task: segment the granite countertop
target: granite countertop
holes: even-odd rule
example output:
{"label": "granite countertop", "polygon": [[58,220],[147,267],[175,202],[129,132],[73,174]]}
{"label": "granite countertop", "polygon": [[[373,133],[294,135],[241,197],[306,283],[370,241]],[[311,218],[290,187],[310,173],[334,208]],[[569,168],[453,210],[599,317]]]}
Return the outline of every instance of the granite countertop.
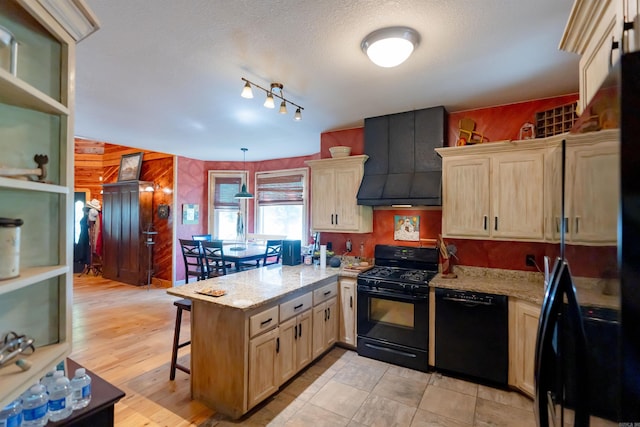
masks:
{"label": "granite countertop", "polygon": [[[458,278],[445,278],[439,273],[429,284],[434,287],[472,291],[505,295],[540,305],[543,301],[545,293],[544,282],[544,277],[542,273],[463,266],[455,266],[454,270]],[[574,281],[580,305],[610,308],[620,308],[619,296],[609,294],[607,290],[616,288],[615,284],[608,283],[602,279],[575,277]]]}
{"label": "granite countertop", "polygon": [[[327,284],[337,279],[340,272],[339,268],[321,268],[317,266],[303,264],[295,266],[276,265],[253,269],[201,281],[194,282],[167,289],[168,294],[192,300],[203,301],[226,307],[239,309],[245,311],[264,305],[309,286]],[[226,291],[225,295],[218,297],[203,295],[196,292],[203,289],[213,289]]]}

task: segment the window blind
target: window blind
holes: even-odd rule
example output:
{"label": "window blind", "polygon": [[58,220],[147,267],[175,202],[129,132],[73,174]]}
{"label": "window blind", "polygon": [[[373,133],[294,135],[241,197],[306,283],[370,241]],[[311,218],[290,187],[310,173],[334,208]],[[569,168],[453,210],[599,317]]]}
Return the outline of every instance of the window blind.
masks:
{"label": "window blind", "polygon": [[256,186],[257,200],[260,205],[276,205],[280,204],[293,205],[302,205],[304,201],[304,175],[300,174],[284,175],[268,175],[258,175]]}
{"label": "window blind", "polygon": [[241,183],[241,177],[215,177],[214,204],[214,208],[219,209],[239,209],[240,205],[239,200],[234,198],[235,194],[240,191]]}

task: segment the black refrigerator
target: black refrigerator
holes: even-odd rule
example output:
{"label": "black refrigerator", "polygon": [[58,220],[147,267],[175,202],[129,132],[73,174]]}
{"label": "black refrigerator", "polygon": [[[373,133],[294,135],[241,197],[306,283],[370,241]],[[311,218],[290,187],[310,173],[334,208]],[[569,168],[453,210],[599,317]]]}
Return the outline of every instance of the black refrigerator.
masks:
{"label": "black refrigerator", "polygon": [[[552,156],[557,156],[557,179],[550,180],[557,188],[559,212],[555,212],[559,244],[549,246],[549,273],[538,328],[535,367],[535,409],[538,426],[640,425],[640,52],[623,55],[572,129]],[[588,224],[584,216],[572,216],[572,194],[580,187],[582,197],[590,198],[589,189],[606,181],[615,183],[602,195],[589,201],[594,211],[608,214],[609,222],[601,218],[600,228],[610,227],[612,239],[586,243],[575,235],[586,228],[598,226],[598,222]],[[592,169],[590,174],[580,175],[574,159],[568,155],[572,141],[582,138],[598,137],[615,135],[612,141],[615,161]],[[588,182],[575,182],[583,176],[589,176]],[[599,236],[597,228],[592,236]]]}

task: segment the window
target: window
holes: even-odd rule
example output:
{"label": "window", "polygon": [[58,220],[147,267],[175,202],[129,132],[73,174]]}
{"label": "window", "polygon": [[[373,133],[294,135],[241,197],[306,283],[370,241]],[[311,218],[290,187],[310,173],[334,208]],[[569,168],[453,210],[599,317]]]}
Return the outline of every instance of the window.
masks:
{"label": "window", "polygon": [[209,171],[209,198],[210,202],[209,217],[209,231],[215,240],[236,240],[239,234],[239,214],[240,216],[240,224],[246,228],[246,204],[239,199],[235,199],[234,195],[240,191],[242,182],[246,182],[246,173],[242,172]]}
{"label": "window", "polygon": [[307,242],[307,190],[308,176],[307,169],[292,169],[283,171],[265,172],[257,172],[256,177],[256,217],[257,233],[271,235],[285,235],[286,239],[301,240],[304,246]]}

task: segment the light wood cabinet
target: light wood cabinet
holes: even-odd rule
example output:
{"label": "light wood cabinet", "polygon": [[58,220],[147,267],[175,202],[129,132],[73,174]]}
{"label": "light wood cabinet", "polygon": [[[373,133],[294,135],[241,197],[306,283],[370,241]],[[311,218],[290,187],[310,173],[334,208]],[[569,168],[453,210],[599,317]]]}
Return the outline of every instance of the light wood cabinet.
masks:
{"label": "light wood cabinet", "polygon": [[[602,0],[595,2],[591,0],[576,0],[571,11],[560,45],[560,49],[581,55],[579,66],[579,88],[580,96],[578,108],[579,112],[583,111],[589,103],[608,74],[613,64],[617,62],[622,52],[631,52],[639,49],[640,45],[638,41],[640,32],[638,16],[638,0]],[[634,28],[624,29],[625,22],[634,22]]]}
{"label": "light wood cabinet", "polygon": [[545,141],[530,141],[499,142],[472,146],[440,148],[435,150],[443,157],[443,236],[448,237],[540,241],[544,239],[544,164]]}
{"label": "light wood cabinet", "polygon": [[357,301],[356,297],[357,287],[357,279],[351,278],[341,277],[339,281],[340,309],[340,317],[339,328],[340,332],[339,337],[339,342],[355,348],[357,343],[356,318],[357,309],[356,308]]}
{"label": "light wood cabinet", "polygon": [[278,390],[280,384],[279,361],[278,355],[280,348],[279,327],[254,338],[249,341],[249,380],[247,393],[249,408],[254,406]]}
{"label": "light wood cabinet", "polygon": [[[9,48],[2,42],[0,69],[0,161],[6,167],[36,169],[35,155],[48,155],[47,175],[41,182],[0,177],[0,217],[22,219],[19,260],[20,276],[0,282],[0,340],[11,331],[33,338],[36,351],[27,357],[32,367],[24,372],[12,363],[0,369],[0,407],[4,407],[35,382],[71,352],[72,335],[71,314],[73,283],[73,155],[75,75],[75,51],[77,41],[97,28],[97,21],[83,0],[65,2],[65,7],[52,6],[36,0],[4,0],[0,9],[0,25],[11,33],[19,45],[15,74],[11,71]],[[68,24],[72,14],[76,24],[86,25],[83,33],[74,32]]]}
{"label": "light wood cabinet", "polygon": [[[576,135],[566,136],[565,197],[565,214],[566,240],[570,243],[588,245],[615,245],[617,241],[617,210],[612,208],[618,201],[620,189],[619,176],[620,153],[619,148],[619,131],[615,129]],[[562,214],[561,209],[562,196],[561,191],[562,172],[561,167],[561,140],[557,140],[550,148],[548,158],[545,163],[547,169],[546,178],[549,183],[548,192],[548,226],[547,239],[555,241],[559,241]]]}
{"label": "light wood cabinet", "polygon": [[530,396],[533,397],[535,389],[534,381],[535,357],[538,323],[540,312],[540,306],[535,304],[513,298],[509,298],[509,344],[510,349],[509,372],[509,384],[516,387]]}
{"label": "light wood cabinet", "polygon": [[366,233],[372,231],[373,218],[371,206],[361,206],[357,204],[357,194],[364,172],[364,163],[369,156],[363,155],[317,160],[312,160],[305,162],[311,167],[311,190],[312,230],[317,231],[347,231],[357,233]]}
{"label": "light wood cabinet", "polygon": [[471,157],[443,159],[443,236],[448,237],[452,236],[469,237],[489,237],[490,233],[489,228],[490,202],[489,194],[490,178],[490,159],[486,157],[475,158]]}
{"label": "light wood cabinet", "polygon": [[337,297],[335,296],[326,301],[313,307],[313,357],[314,359],[320,356],[337,341],[339,312],[338,311]]}
{"label": "light wood cabinet", "polygon": [[312,310],[308,309],[303,313],[280,324],[280,351],[279,355],[280,371],[280,383],[281,385],[312,361]]}

